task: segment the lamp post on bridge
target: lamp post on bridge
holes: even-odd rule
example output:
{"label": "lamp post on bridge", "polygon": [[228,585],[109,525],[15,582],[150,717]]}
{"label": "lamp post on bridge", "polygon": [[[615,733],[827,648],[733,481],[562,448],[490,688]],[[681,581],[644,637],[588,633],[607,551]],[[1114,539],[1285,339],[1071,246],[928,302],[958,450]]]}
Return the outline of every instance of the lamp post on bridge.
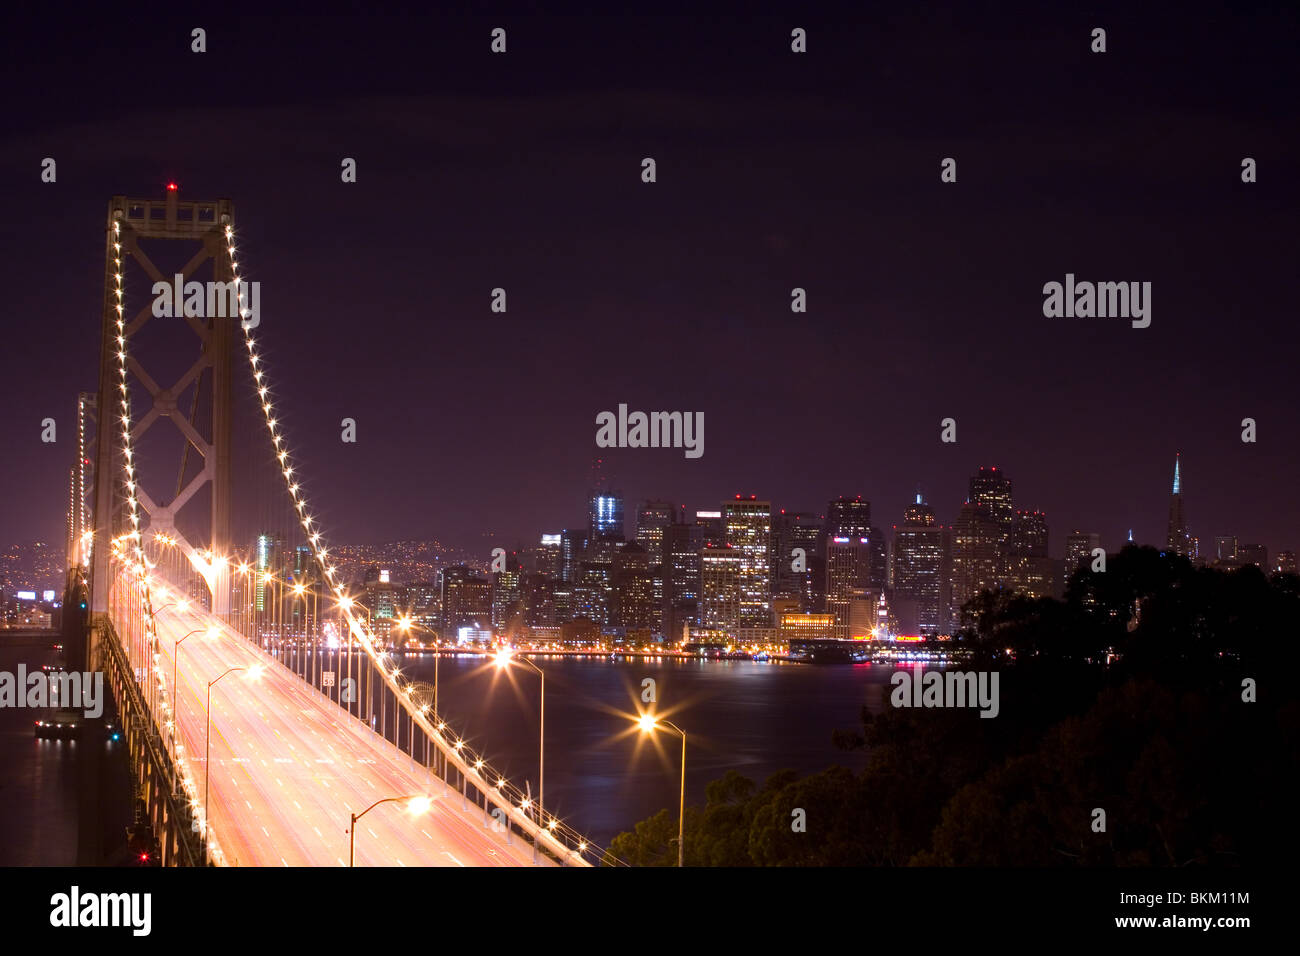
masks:
{"label": "lamp post on bridge", "polygon": [[[180,645],[190,637],[197,633],[211,632],[210,628],[202,628],[189,632],[177,640],[174,646],[173,661],[173,681],[170,687],[172,702],[172,748],[173,762],[178,765],[178,757],[176,753],[176,736],[179,719],[179,697],[177,684],[178,660]],[[177,784],[179,785],[179,769],[177,765]]]}
{"label": "lamp post on bridge", "polygon": [[398,629],[405,633],[413,629],[423,630],[435,638],[434,648],[435,652],[435,671],[434,692],[432,706],[435,716],[438,712],[439,665],[441,637],[437,632],[418,624],[409,616],[398,617]]}
{"label": "lamp post on bridge", "polygon": [[157,629],[156,616],[164,610],[175,607],[183,612],[188,611],[188,602],[183,600],[165,604],[149,612],[150,626],[147,630],[146,635],[152,634],[152,639],[148,642],[145,651],[148,658],[146,671],[150,676],[150,685],[148,695],[152,717],[156,726],[157,696]]}
{"label": "lamp post on bridge", "polygon": [[[296,581],[293,586],[292,590],[295,597],[301,599],[299,620],[298,639],[295,643],[298,657],[302,667],[302,680],[307,681],[306,664],[306,652],[308,625],[307,603],[306,596],[307,584],[303,581]],[[297,676],[297,668],[294,671]]]}
{"label": "lamp post on bridge", "polygon": [[235,666],[228,669],[220,675],[207,683],[207,694],[206,713],[207,719],[205,737],[205,765],[204,800],[203,856],[206,863],[209,842],[208,835],[210,827],[209,808],[210,733],[211,727],[211,714],[210,707],[212,686],[231,673],[247,669],[241,666]]}
{"label": "lamp post on bridge", "polygon": [[[545,678],[544,671],[527,657],[513,657],[508,648],[503,647],[495,657],[496,666],[504,670],[513,660],[529,667],[540,676],[539,756],[539,789],[537,805],[537,821],[540,829],[545,829],[544,812],[544,726]],[[534,840],[535,854],[538,840]]]}
{"label": "lamp post on bridge", "polygon": [[355,813],[350,814],[351,820],[349,831],[350,840],[349,855],[349,867],[354,867],[355,851],[355,828],[357,821],[376,807],[385,803],[408,800],[412,802],[408,808],[413,815],[419,815],[427,811],[431,804],[431,798],[421,794],[390,797],[381,799],[372,804],[359,814]]}
{"label": "lamp post on bridge", "polygon": [[[352,608],[357,606],[366,612],[367,629],[373,636],[373,627],[370,609],[346,594],[342,594],[337,601],[338,607],[345,612],[344,618],[347,619]],[[348,658],[349,677],[351,675],[352,657],[352,646],[354,639],[351,626],[346,628],[346,647]],[[373,701],[368,699],[366,703],[367,713],[367,724],[369,725],[370,712]],[[360,715],[361,703],[359,693],[357,703],[358,716]],[[358,680],[360,677],[360,668],[358,660]],[[342,693],[342,684],[340,680],[340,700]],[[351,714],[350,704],[348,709]],[[370,685],[368,681],[368,689]]]}
{"label": "lamp post on bridge", "polygon": [[252,567],[249,562],[242,560],[234,567],[234,573],[244,578],[244,582],[240,589],[239,628],[245,639],[249,639],[251,627],[250,623],[251,599],[249,593],[249,587],[252,571]]}

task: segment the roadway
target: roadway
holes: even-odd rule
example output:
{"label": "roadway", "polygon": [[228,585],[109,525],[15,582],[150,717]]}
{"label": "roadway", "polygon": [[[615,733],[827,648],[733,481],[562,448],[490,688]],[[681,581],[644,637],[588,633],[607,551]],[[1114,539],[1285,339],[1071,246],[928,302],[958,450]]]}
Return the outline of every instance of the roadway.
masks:
{"label": "roadway", "polygon": [[156,614],[162,674],[170,685],[176,641],[192,630],[214,626],[217,632],[193,634],[179,647],[179,730],[185,758],[202,806],[207,683],[231,667],[248,668],[225,677],[212,687],[212,711],[209,830],[230,865],[273,866],[335,866],[348,864],[350,812],[360,812],[381,798],[422,793],[432,801],[426,811],[415,816],[404,803],[387,803],[372,809],[357,825],[355,849],[357,866],[533,866],[532,848],[516,835],[508,846],[505,834],[485,829],[482,806],[462,810],[463,798],[403,753],[202,609],[181,611],[173,605]]}

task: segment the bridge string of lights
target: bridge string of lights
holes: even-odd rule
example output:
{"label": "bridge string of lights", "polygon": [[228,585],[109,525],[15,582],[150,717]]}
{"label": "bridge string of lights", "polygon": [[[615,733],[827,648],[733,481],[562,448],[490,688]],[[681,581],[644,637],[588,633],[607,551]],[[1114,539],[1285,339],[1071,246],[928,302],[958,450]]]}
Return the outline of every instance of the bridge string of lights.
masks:
{"label": "bridge string of lights", "polygon": [[[447,725],[427,703],[416,707],[413,697],[416,687],[414,682],[402,680],[402,673],[389,653],[376,647],[374,636],[365,626],[363,618],[353,612],[353,601],[335,579],[339,569],[331,563],[318,524],[310,512],[300,478],[296,474],[292,457],[286,445],[282,426],[275,416],[268,376],[249,324],[241,321],[249,364],[274,454],[297,517],[316,562],[347,620],[349,633],[355,639],[407,712],[444,751],[450,750],[511,808],[511,818],[526,819],[535,808],[534,802],[527,794],[491,768],[481,754],[475,754],[462,739],[452,739],[447,733]],[[589,852],[610,862],[619,863],[574,829],[537,807],[537,818],[550,837],[580,857]],[[224,230],[233,282],[237,293],[241,318],[247,318],[252,314],[244,306],[233,226],[227,224]]]}
{"label": "bridge string of lights", "polygon": [[[132,423],[128,382],[127,330],[125,320],[124,277],[122,250],[121,220],[119,215],[113,221],[113,288],[117,350],[122,453],[125,477],[124,484],[130,530],[111,540],[111,552],[129,574],[134,576],[144,618],[145,643],[152,660],[151,670],[160,692],[159,705],[168,729],[175,718],[165,683],[161,670],[154,610],[151,566],[144,549],[140,523],[138,488],[131,437]],[[196,783],[186,767],[176,767],[182,776],[191,811],[201,828],[205,827]],[[225,863],[224,853],[215,839],[209,839],[209,851],[216,862]]]}
{"label": "bridge string of lights", "polygon": [[144,614],[145,644],[154,661],[152,671],[157,672],[156,630],[153,615],[151,585],[141,534],[136,475],[131,437],[132,422],[127,374],[128,370],[127,340],[125,319],[124,276],[120,211],[113,221],[113,288],[117,351],[122,454],[125,478],[124,487],[131,530],[113,540],[113,554],[124,562],[128,572],[134,574]]}

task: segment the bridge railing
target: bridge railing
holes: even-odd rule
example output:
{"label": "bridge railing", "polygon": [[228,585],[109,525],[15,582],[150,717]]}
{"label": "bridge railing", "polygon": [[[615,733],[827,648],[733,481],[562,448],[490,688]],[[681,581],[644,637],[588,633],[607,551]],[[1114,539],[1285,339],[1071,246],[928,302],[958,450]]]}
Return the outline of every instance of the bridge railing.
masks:
{"label": "bridge railing", "polygon": [[139,770],[137,783],[143,785],[147,805],[156,828],[165,840],[167,863],[188,866],[205,865],[201,838],[195,828],[192,799],[183,796],[182,778],[170,752],[162,743],[160,726],[147,701],[110,614],[94,614],[90,621],[91,634],[99,637],[94,642],[100,652],[117,704],[129,751]]}

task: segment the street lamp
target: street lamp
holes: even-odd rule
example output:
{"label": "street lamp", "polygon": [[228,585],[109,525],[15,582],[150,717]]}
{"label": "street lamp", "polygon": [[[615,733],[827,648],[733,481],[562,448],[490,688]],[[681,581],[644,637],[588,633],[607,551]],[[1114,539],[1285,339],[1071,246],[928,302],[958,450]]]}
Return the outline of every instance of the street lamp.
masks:
{"label": "street lamp", "polygon": [[211,627],[192,630],[176,641],[174,646],[173,665],[173,681],[171,686],[173,699],[173,708],[176,708],[177,689],[177,669],[179,649],[180,645],[191,636],[198,633],[205,633],[212,634],[214,630]]}
{"label": "street lamp", "polygon": [[234,568],[235,573],[244,577],[244,582],[240,589],[240,610],[239,617],[240,629],[246,639],[248,639],[251,628],[250,618],[251,614],[251,598],[247,591],[252,570],[251,565],[246,561],[241,561]]}
{"label": "street lamp", "polygon": [[150,611],[149,615],[153,637],[149,645],[145,648],[145,652],[148,656],[147,664],[150,677],[150,684],[148,695],[151,711],[156,711],[157,705],[157,631],[156,616],[164,610],[175,607],[181,612],[188,612],[188,602],[183,599],[178,602],[167,603]]}
{"label": "street lamp", "polygon": [[[373,633],[371,610],[367,607],[346,594],[341,594],[337,600],[338,607],[345,612],[350,612],[353,606],[360,608],[366,612],[367,632]],[[346,646],[348,657],[347,667],[350,677],[352,664],[352,644],[354,640],[351,626],[347,627]],[[358,695],[357,706],[357,714],[359,718],[362,703]],[[358,670],[358,680],[360,677],[360,664],[358,660],[357,664]],[[349,701],[348,710],[351,714],[351,705]],[[344,614],[350,618],[350,613]],[[367,715],[367,724],[369,721],[369,715]]]}
{"label": "street lamp", "polygon": [[179,719],[179,697],[177,689],[177,666],[180,645],[192,635],[206,631],[211,632],[211,628],[202,628],[189,632],[175,642],[173,657],[173,681],[170,686],[173,712],[172,716],[173,730],[172,728],[173,757],[175,761],[175,746],[176,730]]}
{"label": "street lamp", "polygon": [[350,840],[349,857],[349,867],[354,867],[355,845],[355,827],[358,820],[371,810],[382,804],[390,802],[412,801],[408,809],[413,815],[419,815],[427,811],[431,805],[431,798],[421,794],[391,797],[381,799],[372,804],[359,814],[351,813],[351,823],[349,829]]}
{"label": "street lamp", "polygon": [[295,597],[301,600],[301,610],[299,618],[299,631],[296,636],[295,645],[296,658],[294,671],[297,675],[297,667],[300,663],[304,669],[303,677],[305,681],[305,654],[307,621],[306,600],[305,602],[306,584],[300,581],[293,584],[292,590]]}
{"label": "street lamp", "polygon": [[343,595],[338,598],[337,604],[342,610],[347,611],[354,607],[358,607],[366,612],[367,622],[367,627],[372,627],[371,620],[371,612],[369,608],[347,595]]}
{"label": "street lamp", "polygon": [[[526,665],[539,674],[541,680],[539,734],[539,771],[538,822],[539,827],[544,827],[544,719],[544,694],[545,686],[544,671],[537,665],[526,657],[513,658],[508,648],[503,647],[495,657],[496,666],[503,670],[514,660]],[[536,855],[537,841],[534,841],[534,855]]]}
{"label": "street lamp", "polygon": [[205,860],[207,855],[208,842],[208,834],[210,826],[209,809],[209,781],[211,716],[210,707],[212,686],[231,673],[247,669],[241,666],[236,666],[228,669],[220,675],[207,683],[206,715],[207,719],[205,735],[205,764],[203,849]]}
{"label": "street lamp", "polygon": [[684,805],[685,783],[686,753],[686,733],[671,722],[664,720],[657,720],[653,714],[648,713],[641,714],[638,720],[642,732],[649,734],[660,727],[666,728],[678,734],[682,738],[680,800],[679,807],[678,864],[679,868],[684,866]]}

